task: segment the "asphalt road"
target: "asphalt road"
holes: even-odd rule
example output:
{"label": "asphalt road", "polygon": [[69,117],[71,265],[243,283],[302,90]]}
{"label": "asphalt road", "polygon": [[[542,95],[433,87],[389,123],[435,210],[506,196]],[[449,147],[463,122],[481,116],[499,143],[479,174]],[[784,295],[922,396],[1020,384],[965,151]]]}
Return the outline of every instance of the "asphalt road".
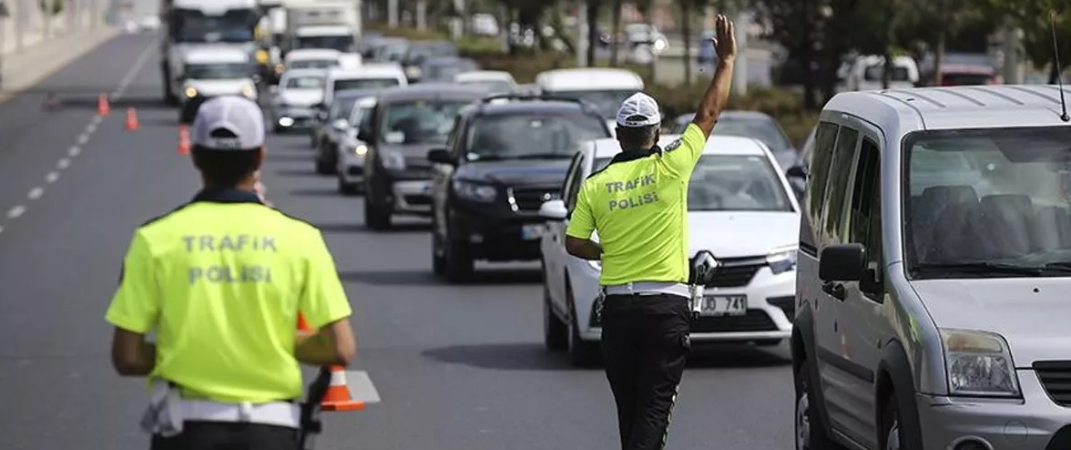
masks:
{"label": "asphalt road", "polygon": [[[135,226],[190,199],[199,185],[187,156],[177,154],[177,111],[161,106],[154,42],[148,37],[123,35],[50,77],[38,88],[0,105],[0,310],[0,433],[3,449],[145,449],[149,439],[136,428],[146,397],[141,380],[117,378],[107,361],[111,330],[102,317],[117,283],[122,257]],[[263,172],[270,199],[282,210],[318,225],[324,231],[356,313],[352,321],[359,338],[359,357],[351,369],[366,371],[382,400],[359,412],[331,414],[318,448],[390,450],[611,449],[618,444],[610,392],[601,369],[571,369],[560,355],[546,354],[541,345],[540,279],[534,264],[489,267],[473,285],[446,286],[431,276],[430,240],[425,223],[416,220],[396,231],[378,234],[364,228],[359,199],[338,196],[333,178],[316,176],[306,136],[271,137],[269,160]],[[792,446],[792,387],[786,349],[767,352],[743,346],[706,351],[691,360],[674,415],[668,449],[784,449]],[[109,117],[95,120],[96,96],[108,92],[119,94]],[[66,105],[55,112],[40,111],[44,91],[59,91]],[[140,129],[124,131],[127,107],[137,107]]]}

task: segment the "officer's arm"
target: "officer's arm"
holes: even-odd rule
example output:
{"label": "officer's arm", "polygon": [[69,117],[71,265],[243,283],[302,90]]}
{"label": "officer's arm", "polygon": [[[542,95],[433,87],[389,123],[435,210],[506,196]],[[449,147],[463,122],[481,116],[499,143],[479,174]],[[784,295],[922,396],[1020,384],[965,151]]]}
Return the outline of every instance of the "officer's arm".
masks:
{"label": "officer's arm", "polygon": [[718,118],[727,103],[731,87],[732,77],[736,53],[735,31],[733,22],[728,20],[725,16],[719,15],[716,20],[716,36],[714,42],[719,62],[711,82],[705,93],[692,122],[697,125],[708,139]]}
{"label": "officer's arm", "polygon": [[570,222],[566,230],[565,245],[567,253],[576,257],[588,260],[597,260],[601,258],[602,250],[601,246],[590,239],[595,229],[595,223],[589,199],[587,180],[585,181],[578,193],[576,204],[570,216]]}
{"label": "officer's arm", "polygon": [[308,242],[308,257],[305,276],[305,285],[299,303],[299,310],[312,328],[318,331],[310,336],[299,336],[295,343],[294,353],[297,360],[303,363],[314,366],[347,365],[356,353],[356,342],[349,321],[352,311],[338,275],[333,259],[320,233],[318,231]]}
{"label": "officer's arm", "polygon": [[155,345],[147,342],[145,334],[138,333],[116,327],[113,336],[111,352],[112,363],[117,373],[123,376],[144,376],[150,374],[154,368],[156,351]]}
{"label": "officer's arm", "polygon": [[146,240],[140,233],[136,233],[124,258],[119,287],[113,298],[105,317],[107,321],[115,327],[111,348],[111,358],[113,366],[121,376],[143,376],[151,373],[155,364],[155,346],[146,340],[147,333],[155,326],[159,312],[160,293],[152,270],[153,262],[152,253]]}

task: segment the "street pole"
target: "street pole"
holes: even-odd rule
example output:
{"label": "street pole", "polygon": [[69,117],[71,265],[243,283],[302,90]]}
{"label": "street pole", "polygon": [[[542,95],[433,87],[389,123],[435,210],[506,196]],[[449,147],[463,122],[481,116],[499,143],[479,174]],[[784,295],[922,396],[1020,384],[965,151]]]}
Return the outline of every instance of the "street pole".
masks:
{"label": "street pole", "polygon": [[399,13],[399,0],[388,0],[388,9],[387,13],[388,17],[388,24],[391,29],[398,27]]}
{"label": "street pole", "polygon": [[3,87],[3,76],[4,58],[6,42],[6,27],[5,25],[10,14],[6,2],[2,0],[0,0],[0,91]]}
{"label": "street pole", "polygon": [[425,31],[427,28],[426,18],[427,2],[426,0],[417,0],[416,5],[416,15],[417,29],[420,31]]}
{"label": "street pole", "polygon": [[588,21],[586,4],[582,2],[578,2],[577,9],[577,39],[575,40],[576,58],[576,67],[587,67],[587,63],[586,56],[589,43],[588,36]]}
{"label": "street pole", "polygon": [[1020,44],[1020,38],[1021,30],[1011,24],[1007,24],[1003,31],[1003,73],[1004,83],[1009,84],[1021,84],[1023,80],[1022,62]]}

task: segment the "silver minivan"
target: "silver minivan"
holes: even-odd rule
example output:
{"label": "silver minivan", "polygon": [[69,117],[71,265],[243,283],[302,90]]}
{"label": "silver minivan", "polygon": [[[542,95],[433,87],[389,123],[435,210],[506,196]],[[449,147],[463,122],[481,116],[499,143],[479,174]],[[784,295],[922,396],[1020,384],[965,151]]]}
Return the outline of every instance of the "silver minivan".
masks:
{"label": "silver minivan", "polygon": [[791,344],[796,390],[796,449],[1021,450],[1071,449],[1071,123],[1061,120],[1060,90],[1053,86],[980,86],[843,93],[829,101],[816,128],[802,214],[795,324]]}

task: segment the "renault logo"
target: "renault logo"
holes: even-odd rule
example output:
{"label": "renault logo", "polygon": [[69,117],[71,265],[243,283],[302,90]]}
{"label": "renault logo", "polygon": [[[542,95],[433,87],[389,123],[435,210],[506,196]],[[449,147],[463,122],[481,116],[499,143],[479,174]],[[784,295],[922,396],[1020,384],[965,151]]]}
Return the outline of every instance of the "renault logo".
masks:
{"label": "renault logo", "polygon": [[553,197],[553,195],[551,193],[547,192],[542,195],[542,201],[548,201],[552,199]]}

